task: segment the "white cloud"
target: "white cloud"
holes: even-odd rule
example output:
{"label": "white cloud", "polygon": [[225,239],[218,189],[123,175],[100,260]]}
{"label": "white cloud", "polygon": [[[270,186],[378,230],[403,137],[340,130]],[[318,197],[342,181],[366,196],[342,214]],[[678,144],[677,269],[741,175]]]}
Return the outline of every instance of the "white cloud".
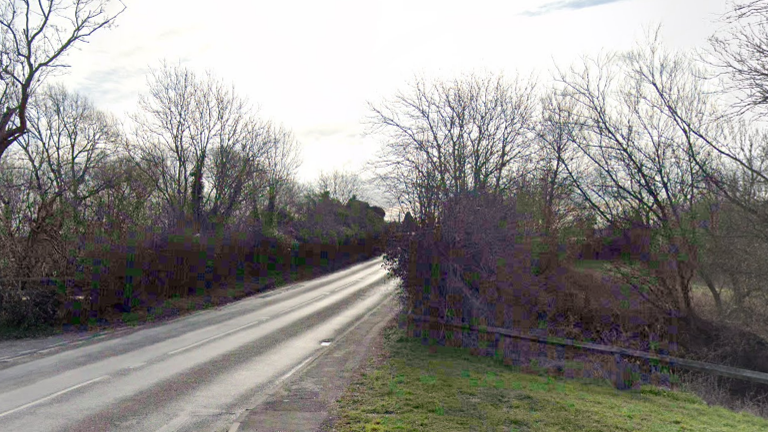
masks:
{"label": "white cloud", "polygon": [[299,176],[309,179],[322,169],[360,165],[365,158],[374,155],[372,140],[362,140],[360,120],[367,114],[366,103],[391,95],[418,72],[431,76],[448,76],[471,69],[528,73],[536,69],[544,79],[553,59],[566,66],[578,55],[604,49],[627,48],[642,34],[642,26],[663,22],[666,39],[672,46],[689,47],[701,44],[714,28],[713,19],[726,7],[721,0],[620,0],[604,7],[574,8],[574,1],[560,1],[560,13],[528,17],[520,14],[553,6],[551,1],[419,1],[402,0],[361,2],[356,0],[256,2],[183,0],[126,0],[128,8],[118,21],[118,28],[101,32],[69,58],[71,73],[62,79],[70,86],[91,96],[98,105],[119,115],[134,109],[138,93],[144,90],[146,69],[164,59],[202,70],[209,69],[235,86],[261,108],[261,113],[292,128],[304,146],[304,164]]}

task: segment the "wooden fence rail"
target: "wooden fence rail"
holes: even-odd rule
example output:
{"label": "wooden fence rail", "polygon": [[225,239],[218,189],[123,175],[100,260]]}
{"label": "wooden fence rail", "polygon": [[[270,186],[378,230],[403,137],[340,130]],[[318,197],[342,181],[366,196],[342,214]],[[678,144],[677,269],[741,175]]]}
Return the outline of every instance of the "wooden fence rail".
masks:
{"label": "wooden fence rail", "polygon": [[691,360],[625,348],[576,341],[564,338],[536,336],[508,329],[493,327],[480,327],[463,324],[454,324],[432,317],[417,315],[407,315],[415,321],[437,323],[446,327],[481,333],[490,333],[547,344],[573,347],[603,353],[639,358],[661,362],[674,367],[680,367],[697,371],[711,373],[727,377],[750,381],[768,385],[768,373]]}

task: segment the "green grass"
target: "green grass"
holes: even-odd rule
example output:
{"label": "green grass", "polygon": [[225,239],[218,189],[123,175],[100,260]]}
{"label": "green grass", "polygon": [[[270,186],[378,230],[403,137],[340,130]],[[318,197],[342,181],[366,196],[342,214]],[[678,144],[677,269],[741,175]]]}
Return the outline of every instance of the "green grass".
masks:
{"label": "green grass", "polygon": [[610,271],[612,268],[610,261],[598,260],[575,260],[572,265],[574,269],[581,270],[589,270]]}
{"label": "green grass", "polygon": [[335,430],[344,431],[547,431],[609,432],[626,431],[667,432],[708,431],[750,432],[768,430],[768,421],[748,414],[737,413],[718,407],[709,407],[698,397],[687,393],[664,390],[649,386],[637,390],[621,392],[601,382],[590,380],[568,380],[522,373],[494,359],[470,356],[465,349],[438,347],[432,350],[419,342],[406,338],[400,330],[388,329],[386,336],[386,345],[391,357],[351,386],[339,402]]}

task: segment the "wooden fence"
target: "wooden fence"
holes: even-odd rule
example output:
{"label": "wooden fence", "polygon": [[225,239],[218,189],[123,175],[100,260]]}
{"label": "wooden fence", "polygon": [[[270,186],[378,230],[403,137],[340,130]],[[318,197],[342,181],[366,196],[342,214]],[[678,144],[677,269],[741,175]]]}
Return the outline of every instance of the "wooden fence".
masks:
{"label": "wooden fence", "polygon": [[494,334],[546,344],[572,347],[600,353],[618,355],[656,361],[667,364],[671,367],[677,367],[729,377],[768,385],[768,373],[761,372],[691,360],[625,348],[576,341],[564,338],[536,336],[508,329],[493,327],[481,327],[464,324],[454,324],[432,317],[417,315],[408,315],[409,319],[422,322],[435,323],[447,327],[465,331]]}

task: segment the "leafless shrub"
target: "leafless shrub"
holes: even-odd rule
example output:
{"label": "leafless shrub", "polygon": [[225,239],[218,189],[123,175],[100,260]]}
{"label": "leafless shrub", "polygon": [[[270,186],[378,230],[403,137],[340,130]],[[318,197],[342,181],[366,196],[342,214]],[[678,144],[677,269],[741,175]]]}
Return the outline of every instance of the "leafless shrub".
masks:
{"label": "leafless shrub", "polygon": [[720,406],[736,412],[743,412],[762,417],[768,418],[768,393],[755,390],[737,393],[732,392],[733,380],[713,375],[689,372],[680,372],[678,375],[680,379],[680,388],[695,394],[700,397],[710,406]]}

